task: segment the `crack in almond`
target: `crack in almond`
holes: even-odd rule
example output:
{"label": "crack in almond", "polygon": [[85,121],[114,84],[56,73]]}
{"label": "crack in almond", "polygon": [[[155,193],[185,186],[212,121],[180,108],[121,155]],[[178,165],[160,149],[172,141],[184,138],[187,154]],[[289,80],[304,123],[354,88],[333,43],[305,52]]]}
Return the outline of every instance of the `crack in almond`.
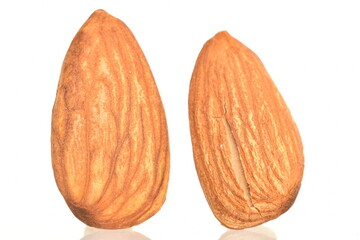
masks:
{"label": "crack in almond", "polygon": [[252,200],[250,189],[245,173],[244,167],[240,157],[240,154],[234,136],[232,132],[231,127],[228,121],[224,116],[222,119],[222,123],[224,124],[226,131],[226,135],[227,141],[229,145],[230,151],[230,162],[237,181],[240,187],[243,189],[244,193],[244,197],[249,207],[255,207]]}

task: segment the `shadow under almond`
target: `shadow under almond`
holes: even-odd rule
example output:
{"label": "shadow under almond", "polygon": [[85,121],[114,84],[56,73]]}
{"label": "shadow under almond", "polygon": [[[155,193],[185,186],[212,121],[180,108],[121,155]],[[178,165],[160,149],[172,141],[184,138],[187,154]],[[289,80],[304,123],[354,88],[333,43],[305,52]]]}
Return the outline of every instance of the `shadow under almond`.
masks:
{"label": "shadow under almond", "polygon": [[258,227],[249,228],[241,230],[228,230],[221,236],[219,240],[276,240],[277,238],[275,233],[268,228],[264,226],[256,226]]}
{"label": "shadow under almond", "polygon": [[123,229],[110,230],[106,229],[100,229],[87,226],[85,229],[84,233],[84,237],[83,237],[79,240],[149,240],[151,239],[147,237],[140,233],[133,231],[131,228]]}

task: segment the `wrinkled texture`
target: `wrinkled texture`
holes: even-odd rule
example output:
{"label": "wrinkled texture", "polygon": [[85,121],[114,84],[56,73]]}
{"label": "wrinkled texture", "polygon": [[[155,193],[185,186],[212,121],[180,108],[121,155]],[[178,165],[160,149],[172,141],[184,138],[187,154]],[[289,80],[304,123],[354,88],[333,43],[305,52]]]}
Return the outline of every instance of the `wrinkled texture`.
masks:
{"label": "wrinkled texture", "polygon": [[240,229],[255,226],[277,217],[289,209],[296,198],[302,179],[304,163],[303,148],[299,132],[283,99],[260,60],[253,52],[226,32],[220,32],[206,43],[200,53],[195,66],[191,80],[189,96],[189,113],[191,134],[195,163],[201,185],[211,209],[218,220],[227,227],[234,229]]}
{"label": "wrinkled texture", "polygon": [[124,23],[102,10],[96,10],[77,33],[71,44],[64,60],[53,110],[51,142],[52,146],[52,164],[57,185],[66,202],[75,216],[88,225],[99,228],[124,228],[139,224],[155,214],[161,207],[165,199],[169,173],[169,146],[166,120],[161,100],[150,69],[142,51],[134,36]]}

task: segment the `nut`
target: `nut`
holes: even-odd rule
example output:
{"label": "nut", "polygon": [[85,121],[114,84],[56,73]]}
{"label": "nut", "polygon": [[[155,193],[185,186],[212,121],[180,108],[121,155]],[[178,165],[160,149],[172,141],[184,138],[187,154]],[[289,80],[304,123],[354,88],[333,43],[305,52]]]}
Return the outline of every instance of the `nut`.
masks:
{"label": "nut", "polygon": [[51,144],[52,148],[52,163],[57,186],[74,215],[89,226],[108,229],[129,227],[139,224],[154,215],[161,207],[164,201],[167,189],[169,172],[169,148],[167,126],[164,110],[153,76],[143,53],[134,36],[125,24],[102,10],[96,10],[76,34],[64,59],[52,116]]}
{"label": "nut", "polygon": [[297,127],[281,95],[258,57],[249,49],[226,32],[220,32],[205,44],[198,57],[191,80],[189,98],[189,114],[191,134],[195,164],[201,185],[211,209],[218,220],[228,228],[239,229],[255,226],[277,217],[288,210],[294,202],[300,187],[304,166],[303,147]]}

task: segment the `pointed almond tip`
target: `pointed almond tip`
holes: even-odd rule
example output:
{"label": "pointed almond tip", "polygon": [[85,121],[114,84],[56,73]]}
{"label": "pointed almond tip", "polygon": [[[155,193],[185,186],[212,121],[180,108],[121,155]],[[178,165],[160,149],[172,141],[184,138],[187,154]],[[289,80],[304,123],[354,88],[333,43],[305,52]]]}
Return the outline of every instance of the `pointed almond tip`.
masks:
{"label": "pointed almond tip", "polygon": [[97,9],[99,10],[95,10],[90,17],[91,18],[105,18],[103,19],[110,18],[114,18],[113,16],[106,11],[102,9]]}
{"label": "pointed almond tip", "polygon": [[223,42],[229,44],[233,43],[234,41],[238,41],[230,34],[228,33],[230,32],[225,31],[221,31],[216,34],[215,35],[212,39],[216,40],[218,42]]}
{"label": "pointed almond tip", "polygon": [[238,44],[236,39],[231,36],[227,31],[221,31],[217,33],[210,39],[205,43],[204,48],[211,51],[213,50],[214,52],[212,53],[216,55],[219,54],[225,51],[230,47],[232,46],[236,46],[236,44]]}
{"label": "pointed almond tip", "polygon": [[106,12],[106,11],[102,9],[98,9],[94,11],[93,14],[99,14],[103,15],[104,14],[108,15],[110,14]]}
{"label": "pointed almond tip", "polygon": [[209,47],[216,49],[219,52],[221,52],[225,51],[230,48],[238,48],[247,49],[247,47],[242,43],[231,35],[229,32],[225,31],[221,31],[216,34],[208,41],[206,45]]}
{"label": "pointed almond tip", "polygon": [[97,9],[99,10],[95,10],[90,16],[85,24],[85,25],[89,25],[93,26],[109,28],[112,24],[113,25],[123,24],[123,22],[119,19],[110,14],[106,11],[102,9]]}
{"label": "pointed almond tip", "polygon": [[221,31],[216,34],[215,34],[214,38],[226,38],[233,37],[225,30],[223,31]]}

